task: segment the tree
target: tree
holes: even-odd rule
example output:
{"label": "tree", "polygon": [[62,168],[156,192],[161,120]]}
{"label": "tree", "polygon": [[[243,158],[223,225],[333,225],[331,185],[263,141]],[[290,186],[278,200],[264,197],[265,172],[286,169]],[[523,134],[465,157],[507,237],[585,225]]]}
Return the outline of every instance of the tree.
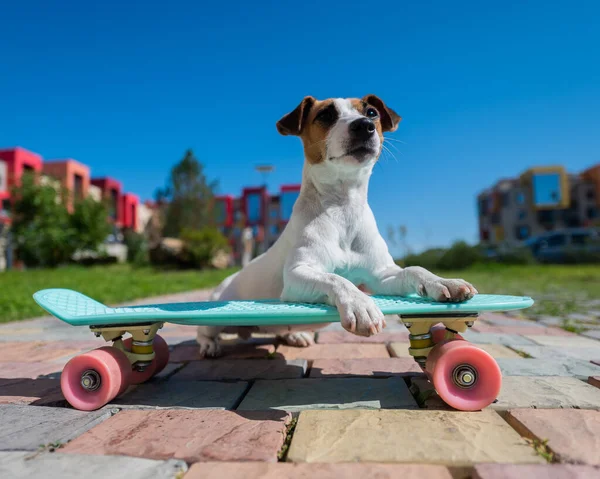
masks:
{"label": "tree", "polygon": [[76,233],[75,240],[76,249],[81,250],[89,250],[96,251],[100,245],[104,242],[111,231],[111,226],[107,220],[108,216],[108,209],[105,203],[96,201],[90,197],[76,201],[70,220],[72,226]]}
{"label": "tree", "polygon": [[15,239],[17,255],[27,266],[43,266],[54,267],[70,259],[76,249],[75,240],[76,232],[71,223],[67,209],[63,202],[59,200],[58,192],[53,186],[40,184],[34,175],[24,175],[20,186],[14,189],[13,222],[12,227],[13,235]]}
{"label": "tree", "polygon": [[198,230],[212,222],[212,201],[217,182],[208,182],[203,170],[203,166],[197,159],[190,148],[185,154],[182,160],[172,168],[166,188],[157,192],[156,196],[157,202],[164,205],[164,215],[165,213],[163,235],[167,237],[180,237],[182,230]]}

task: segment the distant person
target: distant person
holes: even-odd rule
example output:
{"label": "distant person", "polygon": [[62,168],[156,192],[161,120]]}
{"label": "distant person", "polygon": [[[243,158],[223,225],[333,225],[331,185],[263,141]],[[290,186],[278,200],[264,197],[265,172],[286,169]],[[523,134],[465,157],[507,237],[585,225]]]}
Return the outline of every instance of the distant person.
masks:
{"label": "distant person", "polygon": [[253,254],[254,250],[254,237],[253,232],[251,227],[245,227],[242,233],[242,244],[243,248],[242,259],[242,267],[245,267],[252,259]]}

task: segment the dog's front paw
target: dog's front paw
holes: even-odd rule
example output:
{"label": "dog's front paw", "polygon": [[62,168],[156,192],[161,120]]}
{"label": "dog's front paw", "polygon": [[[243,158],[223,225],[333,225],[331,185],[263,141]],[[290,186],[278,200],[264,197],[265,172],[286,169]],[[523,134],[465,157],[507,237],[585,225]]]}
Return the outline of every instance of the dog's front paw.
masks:
{"label": "dog's front paw", "polygon": [[308,332],[304,332],[295,332],[286,334],[281,337],[284,342],[288,345],[296,347],[306,347],[310,346],[314,344],[314,334]]}
{"label": "dog's front paw", "polygon": [[337,296],[336,306],[339,312],[342,326],[348,331],[361,336],[371,336],[380,332],[386,325],[384,316],[380,309],[376,306],[372,298],[358,290]]}
{"label": "dog's front paw", "polygon": [[201,358],[208,357],[218,357],[221,353],[221,349],[217,338],[213,338],[198,334],[197,337],[197,342],[199,346],[199,354]]}
{"label": "dog's front paw", "polygon": [[478,293],[476,289],[469,283],[461,279],[449,279],[439,278],[435,280],[421,283],[418,288],[417,292],[420,296],[429,298],[435,301],[442,302],[458,302],[468,300]]}

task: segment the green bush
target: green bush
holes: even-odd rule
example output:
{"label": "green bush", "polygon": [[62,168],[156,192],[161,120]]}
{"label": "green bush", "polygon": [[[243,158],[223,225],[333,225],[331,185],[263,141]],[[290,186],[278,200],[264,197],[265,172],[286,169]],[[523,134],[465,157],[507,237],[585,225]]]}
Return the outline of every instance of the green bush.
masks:
{"label": "green bush", "polygon": [[530,248],[524,247],[519,247],[506,252],[499,253],[497,258],[498,262],[509,265],[529,265],[536,264],[537,262]]}
{"label": "green bush", "polygon": [[205,268],[209,266],[212,258],[221,250],[229,251],[229,244],[227,238],[215,228],[211,227],[205,227],[198,230],[183,230],[180,237],[184,244],[182,254],[182,259],[184,264],[190,267],[199,268]]}
{"label": "green bush", "polygon": [[457,241],[449,249],[444,252],[438,263],[438,268],[442,270],[456,270],[465,269],[475,264],[484,260],[484,258],[478,246],[471,246],[463,241]]}
{"label": "green bush", "polygon": [[427,250],[419,254],[411,254],[406,256],[403,260],[398,262],[402,266],[406,267],[413,266],[420,266],[424,268],[429,270],[438,268],[439,262],[446,250],[441,248],[436,248]]}
{"label": "green bush", "polygon": [[124,242],[127,247],[127,261],[136,266],[143,266],[148,264],[149,260],[147,242],[144,235],[136,232],[130,229],[129,229],[124,232]]}

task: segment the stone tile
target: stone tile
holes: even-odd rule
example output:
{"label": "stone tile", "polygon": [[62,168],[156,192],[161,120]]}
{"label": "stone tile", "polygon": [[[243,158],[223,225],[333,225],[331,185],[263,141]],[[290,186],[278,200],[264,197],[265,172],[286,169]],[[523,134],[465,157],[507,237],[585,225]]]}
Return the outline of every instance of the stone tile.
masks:
{"label": "stone tile", "polygon": [[596,377],[589,377],[588,380],[589,384],[590,384],[598,388],[600,388],[600,376]]}
{"label": "stone tile", "polygon": [[584,314],[578,313],[571,313],[567,315],[567,319],[577,322],[593,322],[595,318],[591,315]]}
{"label": "stone tile", "polygon": [[317,339],[317,344],[332,344],[355,343],[377,343],[404,342],[408,342],[408,331],[392,331],[388,332],[384,330],[384,331],[376,335],[368,337],[359,336],[345,331],[340,332],[332,331],[326,331],[318,334]]}
{"label": "stone tile", "polygon": [[160,461],[127,457],[111,456],[72,455],[49,453],[0,452],[0,477],[16,479],[20,478],[37,479],[58,478],[63,479],[80,479],[83,475],[88,478],[135,479],[155,478],[160,479],[175,479],[180,477],[187,469],[185,462],[176,460]]}
{"label": "stone tile", "polygon": [[276,462],[278,452],[283,445],[286,427],[291,417],[287,413],[280,411],[239,412],[214,410],[210,411],[197,410],[143,411],[123,411],[66,445],[60,452],[66,453],[104,455],[121,455],[154,459],[180,459],[190,463],[202,461],[257,461]]}
{"label": "stone tile", "polygon": [[595,329],[593,330],[589,330],[582,333],[582,336],[584,336],[591,339],[597,340],[597,342],[600,342],[600,330]]}
{"label": "stone tile", "polygon": [[479,332],[486,333],[508,334],[523,335],[556,336],[575,336],[575,334],[564,330],[560,328],[550,327],[544,325],[533,323],[528,324],[530,325],[508,326],[503,326],[475,325],[472,329]]}
{"label": "stone tile", "polygon": [[384,378],[378,379],[362,378],[333,379],[316,379],[282,380],[275,381],[261,380],[256,381],[239,406],[237,410],[258,410],[277,409],[296,413],[300,411],[314,409],[379,409],[402,408],[416,408],[417,405],[402,378]]}
{"label": "stone tile", "polygon": [[25,378],[34,379],[40,376],[43,376],[58,372],[62,369],[62,365],[48,362],[0,362],[0,378]]}
{"label": "stone tile", "polygon": [[396,376],[404,377],[409,376],[422,376],[424,373],[413,358],[376,358],[354,359],[320,359],[314,360],[311,368],[309,377],[314,378],[322,378],[364,376],[389,377]]}
{"label": "stone tile", "polygon": [[131,409],[232,409],[238,404],[248,387],[248,382],[186,381],[167,380],[169,381],[149,382],[132,388],[122,396],[117,398],[106,407],[111,408],[117,407]]}
{"label": "stone tile", "polygon": [[584,347],[557,347],[534,345],[536,346],[521,346],[517,349],[529,355],[533,358],[552,360],[557,360],[557,358],[573,358],[585,361],[590,361],[600,356],[600,342],[599,346],[594,348]]}
{"label": "stone tile", "polygon": [[597,479],[599,472],[596,468],[589,466],[560,464],[532,465],[496,464],[477,464],[474,469],[472,478],[475,479]]}
{"label": "stone tile", "polygon": [[565,321],[564,319],[565,318],[554,316],[543,315],[538,317],[538,321],[543,324],[550,326],[559,327],[563,325]]}
{"label": "stone tile", "polygon": [[[54,341],[47,342],[41,341],[35,341],[31,342],[6,342],[2,344],[2,355],[0,355],[0,362],[38,362],[47,361],[70,355],[76,354],[82,351],[88,345],[81,346],[82,343],[76,342]],[[102,346],[99,342],[92,342],[96,346]]]}
{"label": "stone tile", "polygon": [[538,377],[516,376],[504,376],[501,392],[497,403],[490,405],[491,409],[506,410],[518,408],[576,408],[585,409],[600,408],[600,391],[578,379],[570,377]]}
{"label": "stone tile", "polygon": [[452,479],[450,472],[444,466],[408,464],[379,464],[357,463],[337,464],[283,463],[264,463],[260,462],[244,463],[235,462],[223,463],[197,463],[192,466],[184,479],[305,479],[309,478],[322,479],[334,479],[355,477],[362,479],[370,478],[383,479],[394,479],[398,478],[409,479]]}
{"label": "stone tile", "polygon": [[40,445],[58,442],[63,443],[78,436],[99,423],[110,417],[111,413],[107,411],[86,412],[70,409],[49,407],[6,404],[0,404],[0,447],[0,451],[15,450],[37,450]]}
{"label": "stone tile", "polygon": [[590,410],[564,409],[517,409],[509,411],[506,419],[511,426],[524,437],[541,440],[548,440],[547,445],[558,457],[561,462],[580,463],[596,466],[600,466],[600,456],[598,452],[600,448],[600,411]]}
{"label": "stone tile", "polygon": [[497,358],[520,358],[521,356],[513,350],[512,350],[505,346],[500,344],[477,344],[476,346],[485,351],[489,353],[492,357]]}
{"label": "stone tile", "polygon": [[600,342],[592,339],[576,335],[567,337],[548,336],[530,335],[525,336],[536,343],[541,345],[562,348],[600,348]]}
{"label": "stone tile", "polygon": [[473,342],[475,344],[501,344],[510,347],[524,345],[531,345],[536,343],[533,341],[517,334],[482,333],[477,333],[470,331],[468,331],[463,335],[466,340]]}
{"label": "stone tile", "polygon": [[307,360],[301,360],[262,359],[244,360],[237,360],[217,359],[215,360],[195,361],[188,364],[173,376],[172,380],[241,380],[264,379],[292,379],[304,377],[307,369]]}
{"label": "stone tile", "polygon": [[64,400],[60,387],[60,381],[56,379],[39,378],[34,380],[30,379],[9,380],[11,379],[0,379],[0,404],[22,404],[49,405],[63,402]]}
{"label": "stone tile", "polygon": [[[497,326],[510,326],[537,327],[535,326],[542,327],[530,320],[514,318],[504,314],[500,313],[485,312],[480,315],[480,320],[486,323]],[[479,321],[474,324],[480,324]]]}
{"label": "stone tile", "polygon": [[532,448],[494,411],[469,412],[417,410],[384,410],[370,411],[353,410],[349,411],[305,411],[300,415],[288,456],[290,462],[390,462],[450,465],[454,467],[466,467],[482,462],[540,463],[544,460],[535,454]]}
{"label": "stone tile", "polygon": [[284,345],[278,347],[277,352],[277,356],[281,356],[287,359],[304,359],[308,360],[323,359],[349,359],[372,358],[388,358],[389,356],[386,346],[383,344],[364,344],[357,343],[353,344],[316,344],[305,348],[301,348]]}
{"label": "stone tile", "polygon": [[591,376],[597,375],[600,371],[598,367],[589,362],[579,360],[570,358],[559,358],[555,361],[551,361],[540,359],[531,359],[497,358],[497,362],[504,376],[572,376],[584,380]]}
{"label": "stone tile", "polygon": [[[222,345],[222,351],[221,358],[232,359],[243,359],[266,358],[275,353],[275,344],[247,343],[239,343],[237,344],[228,344]],[[205,360],[199,354],[199,349],[197,344],[190,344],[191,340],[182,345],[175,346],[170,355],[170,362],[186,362],[190,361]]]}

